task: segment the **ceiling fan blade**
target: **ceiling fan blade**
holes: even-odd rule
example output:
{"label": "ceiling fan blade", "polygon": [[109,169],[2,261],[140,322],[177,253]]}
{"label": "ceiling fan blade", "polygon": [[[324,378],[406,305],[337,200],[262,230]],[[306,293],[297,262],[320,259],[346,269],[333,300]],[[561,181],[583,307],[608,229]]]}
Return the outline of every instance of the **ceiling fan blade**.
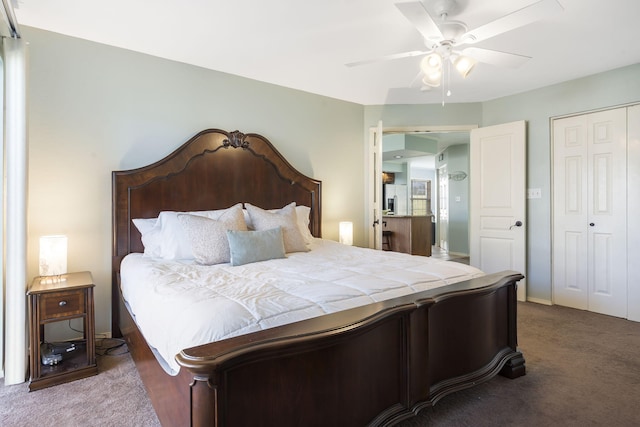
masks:
{"label": "ceiling fan blade", "polygon": [[397,3],[395,5],[400,11],[416,28],[426,40],[431,39],[440,40],[444,38],[444,36],[434,20],[426,9],[422,2],[418,1]]}
{"label": "ceiling fan blade", "polygon": [[347,67],[351,67],[370,64],[380,62],[398,59],[418,56],[427,54],[430,51],[410,51],[406,52],[388,55],[376,58],[348,63],[346,65]]}
{"label": "ceiling fan blade", "polygon": [[469,44],[474,43],[488,39],[498,35],[540,20],[549,15],[564,10],[557,0],[541,0],[537,2],[511,13],[465,33],[461,38],[463,42]]}
{"label": "ceiling fan blade", "polygon": [[409,87],[412,88],[421,88],[423,85],[422,80],[423,76],[423,72],[421,71],[419,71],[413,79]]}
{"label": "ceiling fan blade", "polygon": [[481,62],[502,67],[516,68],[522,65],[530,59],[531,57],[510,53],[474,47],[470,47],[461,51],[462,55],[467,56]]}

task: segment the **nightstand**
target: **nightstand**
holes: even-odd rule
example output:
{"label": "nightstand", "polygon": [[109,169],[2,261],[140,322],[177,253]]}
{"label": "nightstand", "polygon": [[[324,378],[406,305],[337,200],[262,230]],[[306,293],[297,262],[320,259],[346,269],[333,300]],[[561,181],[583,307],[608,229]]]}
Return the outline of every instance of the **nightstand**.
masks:
{"label": "nightstand", "polygon": [[[49,277],[35,277],[27,293],[29,300],[30,338],[29,352],[30,358],[30,378],[29,390],[32,391],[98,374],[95,351],[94,294],[94,285],[92,276],[90,272],[86,271]],[[62,356],[62,360],[56,360],[60,357],[47,354],[44,361],[48,364],[43,364],[41,345],[47,346],[44,331],[45,324],[64,321],[79,318],[83,319],[83,339],[74,341],[75,350],[59,352]]]}

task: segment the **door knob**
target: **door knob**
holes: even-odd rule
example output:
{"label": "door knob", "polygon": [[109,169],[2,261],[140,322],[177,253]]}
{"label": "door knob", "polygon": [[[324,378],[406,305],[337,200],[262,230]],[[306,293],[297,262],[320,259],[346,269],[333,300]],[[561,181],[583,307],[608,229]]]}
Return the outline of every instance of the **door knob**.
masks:
{"label": "door knob", "polygon": [[592,227],[595,226],[595,225],[592,221],[589,225]]}
{"label": "door knob", "polygon": [[518,220],[519,221],[516,221],[514,225],[510,226],[509,229],[510,230],[514,227],[521,227],[523,224],[523,222]]}

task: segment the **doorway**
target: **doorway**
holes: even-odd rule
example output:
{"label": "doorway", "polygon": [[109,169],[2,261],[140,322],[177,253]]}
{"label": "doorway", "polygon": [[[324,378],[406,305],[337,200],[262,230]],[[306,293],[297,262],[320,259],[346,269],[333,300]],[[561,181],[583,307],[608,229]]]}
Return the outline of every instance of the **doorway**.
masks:
{"label": "doorway", "polygon": [[[389,213],[389,199],[396,199],[398,189],[407,192],[408,204],[393,200],[394,209],[405,215],[411,215],[412,197],[411,189],[413,182],[426,181],[430,184],[430,196],[428,203],[428,213],[433,215],[434,221],[431,228],[433,248],[439,253],[443,241],[445,251],[454,251],[456,255],[468,256],[469,252],[468,215],[468,180],[453,183],[455,194],[447,194],[442,199],[441,181],[449,192],[449,174],[438,169],[453,163],[455,172],[462,172],[462,176],[466,177],[468,173],[469,132],[477,126],[456,126],[452,127],[422,128],[386,128],[382,134],[380,152],[381,163],[378,170],[382,172],[387,182],[376,183],[381,191],[379,208],[382,215]],[[372,215],[368,225],[375,224],[370,231],[370,247],[376,247],[375,220]],[[456,241],[450,245],[449,218],[452,212],[456,219],[453,236]],[[395,173],[395,186],[387,180]],[[443,207],[447,215],[443,216],[440,211]],[[402,210],[404,206],[408,207],[407,211]],[[453,205],[449,210],[448,202]],[[382,242],[379,236],[377,242]],[[439,172],[442,179],[438,179]]]}
{"label": "doorway", "polygon": [[[367,178],[365,182],[365,219],[368,229],[369,247],[381,249],[382,226],[381,189],[383,135],[390,133],[432,133],[465,132],[469,133],[469,183],[472,188],[468,212],[465,218],[469,226],[469,234],[466,240],[469,245],[470,264],[480,268],[488,274],[505,270],[526,271],[525,183],[526,171],[526,121],[521,121],[479,128],[475,126],[428,128],[384,128],[380,120],[377,127],[370,128],[369,142],[366,146]],[[456,181],[466,179],[467,175],[453,170],[451,164],[447,164],[449,178]],[[518,300],[526,300],[526,283],[523,279],[518,286]],[[452,221],[451,205],[448,213],[450,225]],[[451,249],[451,226],[449,232],[449,249]]]}

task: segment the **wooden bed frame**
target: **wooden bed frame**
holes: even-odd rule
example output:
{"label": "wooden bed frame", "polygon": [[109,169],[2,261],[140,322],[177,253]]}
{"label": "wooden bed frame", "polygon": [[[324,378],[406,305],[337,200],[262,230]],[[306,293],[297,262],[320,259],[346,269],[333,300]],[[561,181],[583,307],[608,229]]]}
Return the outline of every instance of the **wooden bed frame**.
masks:
{"label": "wooden bed frame", "polygon": [[114,336],[124,336],[160,421],[166,426],[261,426],[391,425],[416,414],[421,409],[434,404],[445,395],[489,379],[498,373],[514,378],[525,374],[524,359],[517,349],[516,309],[516,283],[524,276],[515,272],[503,272],[423,292],[184,350],[176,358],[182,369],[177,376],[170,376],[161,368],[125,306],[119,287],[119,268],[123,257],[130,253],[144,251],[140,236],[131,219],[156,217],[163,210],[204,210],[225,208],[239,202],[248,202],[264,208],[279,208],[292,201],[311,207],[310,230],[314,236],[321,237],[321,183],[298,172],[278,153],[269,141],[259,135],[213,130],[202,131],[164,159],[140,169],[113,172],[113,239],[112,328]]}

